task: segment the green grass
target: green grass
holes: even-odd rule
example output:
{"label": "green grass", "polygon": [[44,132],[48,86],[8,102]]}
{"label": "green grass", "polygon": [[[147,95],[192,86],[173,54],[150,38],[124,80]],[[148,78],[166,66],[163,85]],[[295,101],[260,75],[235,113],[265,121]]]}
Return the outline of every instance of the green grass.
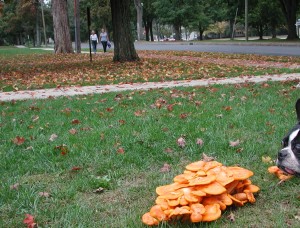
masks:
{"label": "green grass", "polygon": [[40,49],[21,48],[19,48],[8,46],[1,46],[0,49],[0,56],[7,58],[14,58],[19,55],[37,54],[44,54],[52,51],[47,51]]}
{"label": "green grass", "polygon": [[[0,227],[21,227],[25,213],[33,214],[40,227],[144,227],[140,217],[154,205],[156,187],[171,183],[174,176],[183,172],[185,165],[201,159],[202,153],[215,157],[220,162],[228,166],[237,164],[256,173],[250,180],[261,188],[255,203],[239,208],[228,208],[219,220],[204,224],[163,224],[159,227],[297,227],[300,203],[299,198],[299,179],[295,178],[277,186],[278,180],[266,172],[269,165],[262,162],[262,156],[269,156],[275,159],[282,137],[295,122],[294,104],[299,95],[299,90],[295,89],[295,82],[279,83],[232,85],[129,92],[61,98],[57,99],[4,102],[0,104],[1,111],[0,122],[0,155],[1,159],[0,172]],[[186,147],[182,149],[177,146],[176,141],[180,136],[184,136],[187,142]],[[170,172],[161,173],[160,169],[166,162],[172,166]],[[12,142],[17,136],[24,137],[26,141],[19,146]],[[229,141],[241,140],[238,147],[229,147]],[[38,192],[47,192],[52,195],[48,198],[39,196]],[[92,192],[99,187],[103,187],[105,192],[98,194]],[[205,141],[202,147],[196,144],[197,137]],[[231,222],[227,217],[232,212],[235,217],[235,222]],[[53,141],[48,141],[53,133],[59,136]],[[167,110],[168,104],[174,104],[172,112]],[[19,188],[11,190],[10,186],[19,183]],[[69,130],[75,128],[77,133],[72,135]],[[180,118],[180,114],[187,114],[187,118]],[[118,152],[119,148],[124,148],[124,154]],[[72,171],[72,167],[80,167],[80,170]],[[173,152],[166,152],[166,148],[171,148]],[[157,108],[157,103],[161,103],[161,108]]]}

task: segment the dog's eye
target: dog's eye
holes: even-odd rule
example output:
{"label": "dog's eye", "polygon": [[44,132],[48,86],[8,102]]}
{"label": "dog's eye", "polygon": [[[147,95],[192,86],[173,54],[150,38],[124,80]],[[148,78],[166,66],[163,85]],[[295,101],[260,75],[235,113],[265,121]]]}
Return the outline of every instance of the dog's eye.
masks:
{"label": "dog's eye", "polygon": [[295,147],[296,150],[300,150],[300,144],[296,144]]}

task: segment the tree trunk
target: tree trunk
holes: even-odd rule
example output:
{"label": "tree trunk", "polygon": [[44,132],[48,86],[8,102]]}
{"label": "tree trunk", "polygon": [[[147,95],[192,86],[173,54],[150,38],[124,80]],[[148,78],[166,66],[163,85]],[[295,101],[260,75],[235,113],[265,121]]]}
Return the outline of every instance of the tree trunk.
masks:
{"label": "tree trunk", "polygon": [[146,37],[146,41],[150,41],[150,37],[149,34],[150,28],[148,23],[147,22],[143,24],[145,24],[145,29],[146,35],[145,33]]}
{"label": "tree trunk", "polygon": [[296,27],[295,25],[296,21],[296,17],[297,11],[299,4],[299,0],[279,0],[281,5],[281,7],[287,22],[288,32],[287,40],[293,40],[298,38],[296,31]]}
{"label": "tree trunk", "polygon": [[142,40],[143,38],[143,28],[142,23],[143,13],[143,9],[142,5],[141,0],[134,0],[135,7],[137,11],[137,34],[138,40]]}
{"label": "tree trunk", "polygon": [[67,14],[68,16],[67,7],[67,0],[52,0],[52,12],[53,16],[54,36],[55,44],[54,49],[56,54],[59,53],[73,53],[73,51],[69,28],[68,19]]}
{"label": "tree trunk", "polygon": [[178,24],[174,24],[175,38],[174,36],[175,40],[180,40],[181,38],[180,29],[180,25]]}
{"label": "tree trunk", "polygon": [[113,36],[114,46],[114,56],[113,61],[135,61],[140,60],[138,56],[135,49],[131,31],[130,26],[130,0],[110,0],[112,17]]}
{"label": "tree trunk", "polygon": [[80,30],[80,7],[79,5],[80,1],[78,0],[74,0],[74,16],[75,38],[75,47],[76,53],[81,53],[81,47]]}
{"label": "tree trunk", "polygon": [[154,41],[153,28],[153,23],[152,19],[149,23],[150,32],[150,36],[152,43]]}

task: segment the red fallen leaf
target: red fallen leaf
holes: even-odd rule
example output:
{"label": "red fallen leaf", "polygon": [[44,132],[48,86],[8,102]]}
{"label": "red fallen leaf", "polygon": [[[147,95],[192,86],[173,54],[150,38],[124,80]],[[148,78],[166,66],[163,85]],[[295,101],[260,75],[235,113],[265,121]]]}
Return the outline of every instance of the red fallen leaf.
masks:
{"label": "red fallen leaf", "polygon": [[80,167],[79,167],[76,166],[72,167],[71,171],[77,171],[83,169]]}
{"label": "red fallen leaf", "polygon": [[62,156],[63,154],[63,156],[67,154],[69,151],[66,145],[59,145],[61,146],[56,146],[55,149],[59,151]]}
{"label": "red fallen leaf", "polygon": [[107,113],[108,112],[112,112],[113,110],[113,108],[106,108]]}
{"label": "red fallen leaf", "polygon": [[166,148],[164,151],[168,153],[170,153],[174,151],[170,148]]}
{"label": "red fallen leaf", "polygon": [[203,103],[200,101],[195,101],[195,105],[198,106],[199,106]]}
{"label": "red fallen leaf", "polygon": [[36,224],[34,220],[34,217],[33,216],[29,214],[25,214],[25,220],[24,218],[23,223],[27,225],[27,228],[34,228]]}
{"label": "red fallen leaf", "polygon": [[117,151],[117,153],[122,154],[126,153],[125,152],[123,148],[121,147],[119,147]]}
{"label": "red fallen leaf", "polygon": [[185,147],[186,142],[184,138],[182,137],[181,137],[177,139],[177,145],[182,148]]}
{"label": "red fallen leaf", "polygon": [[183,119],[187,118],[188,114],[184,113],[181,113],[180,116],[181,119]]}
{"label": "red fallen leaf", "polygon": [[166,162],[160,170],[160,172],[169,172],[171,168],[172,167],[168,164]]}
{"label": "red fallen leaf", "polygon": [[243,151],[243,148],[240,148],[236,149],[236,152],[239,153]]}
{"label": "red fallen leaf", "polygon": [[77,130],[73,128],[69,130],[69,133],[73,135],[75,135],[77,132]]}
{"label": "red fallen leaf", "polygon": [[240,141],[238,140],[236,141],[230,141],[229,143],[231,147],[234,147],[239,145],[240,143]]}
{"label": "red fallen leaf", "polygon": [[167,106],[167,110],[170,112],[174,110],[173,109],[174,104],[170,104]]}
{"label": "red fallen leaf", "polygon": [[203,140],[199,138],[198,138],[196,142],[196,144],[202,146],[203,144]]}
{"label": "red fallen leaf", "polygon": [[73,119],[71,123],[74,124],[79,124],[81,122],[77,119]]}
{"label": "red fallen leaf", "polygon": [[145,110],[139,110],[135,112],[134,111],[135,116],[142,116],[145,112]]}
{"label": "red fallen leaf", "polygon": [[46,192],[39,192],[39,194],[38,192],[39,196],[47,198],[50,197],[50,193]]}
{"label": "red fallen leaf", "polygon": [[227,111],[233,110],[232,109],[232,107],[230,106],[226,106],[222,108]]}
{"label": "red fallen leaf", "polygon": [[122,126],[123,125],[127,122],[124,120],[119,120],[119,122]]}
{"label": "red fallen leaf", "polygon": [[12,190],[18,190],[19,186],[19,183],[16,183],[10,186],[11,191]]}
{"label": "red fallen leaf", "polygon": [[23,137],[15,136],[17,137],[13,139],[13,143],[17,145],[21,145],[25,142],[25,138]]}

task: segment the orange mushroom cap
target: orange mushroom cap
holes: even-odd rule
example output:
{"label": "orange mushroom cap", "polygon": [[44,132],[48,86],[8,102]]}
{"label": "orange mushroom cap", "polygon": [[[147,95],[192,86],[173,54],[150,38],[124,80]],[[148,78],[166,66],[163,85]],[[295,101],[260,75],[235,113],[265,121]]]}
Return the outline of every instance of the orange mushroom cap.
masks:
{"label": "orange mushroom cap", "polygon": [[205,212],[206,213],[202,214],[202,221],[207,222],[213,221],[216,220],[221,217],[221,212],[220,205],[218,204],[215,204],[211,205],[206,205],[205,208]]}
{"label": "orange mushroom cap", "polygon": [[150,226],[154,226],[159,224],[159,221],[151,216],[150,213],[151,212],[149,212],[145,213],[142,217],[142,222],[147,225]]}

